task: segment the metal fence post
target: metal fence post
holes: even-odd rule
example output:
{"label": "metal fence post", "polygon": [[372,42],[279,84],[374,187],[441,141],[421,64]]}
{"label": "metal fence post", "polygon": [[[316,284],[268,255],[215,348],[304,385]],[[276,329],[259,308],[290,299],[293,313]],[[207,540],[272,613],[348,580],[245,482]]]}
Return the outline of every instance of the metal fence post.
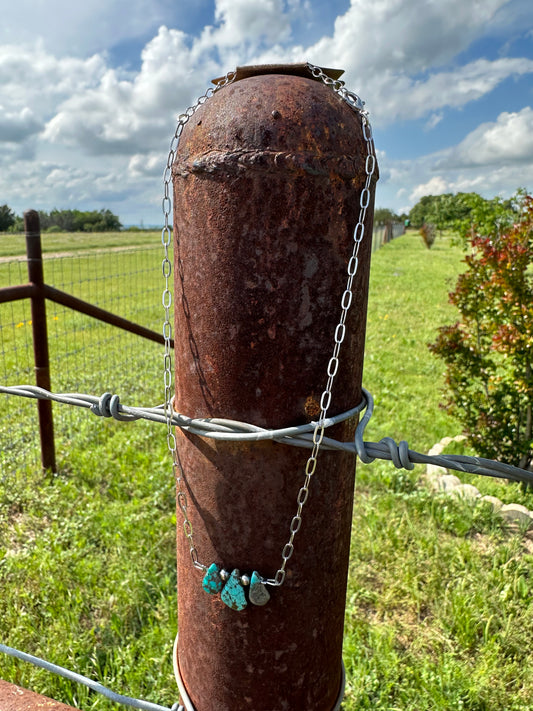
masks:
{"label": "metal fence post", "polygon": [[[327,85],[310,77],[307,69],[260,67],[214,94],[185,124],[173,167],[174,194],[175,336],[176,409],[192,417],[224,417],[274,429],[316,420],[328,374],[365,177],[366,147],[360,117]],[[178,642],[175,662],[194,710],[327,711],[337,708],[342,676],[342,644],[354,483],[354,457],[321,450],[282,587],[269,587],[271,598],[264,607],[249,605],[238,613],[202,590],[202,572],[191,563],[190,543],[178,525]],[[281,565],[306,468],[309,451],[270,442],[247,444],[215,441],[177,431],[178,450],[188,502],[186,533],[193,531],[194,551],[202,565],[214,564],[246,573],[256,570],[266,578],[274,576]],[[346,411],[360,403],[373,212],[374,182],[353,286],[353,304],[346,321],[347,335],[333,389],[332,415]],[[353,421],[328,430],[328,435],[345,440],[353,435]]]}
{"label": "metal fence post", "polygon": [[77,711],[73,707],[69,706],[28,690],[17,685],[0,680],[0,708],[4,711],[27,711],[30,709],[48,711]]}
{"label": "metal fence post", "polygon": [[[29,210],[24,213],[24,222],[29,282],[36,288],[31,298],[32,329],[36,385],[47,390],[51,390],[49,354],[46,313],[46,300],[43,293],[44,280],[39,213],[34,210]],[[55,472],[56,467],[52,403],[48,400],[37,400],[41,450],[41,458],[43,469]]]}

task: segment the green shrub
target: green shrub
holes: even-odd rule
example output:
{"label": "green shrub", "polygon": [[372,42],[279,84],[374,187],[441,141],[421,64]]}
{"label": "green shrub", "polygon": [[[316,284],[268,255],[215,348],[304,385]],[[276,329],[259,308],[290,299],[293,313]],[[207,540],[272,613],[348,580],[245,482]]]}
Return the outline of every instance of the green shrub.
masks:
{"label": "green shrub", "polygon": [[465,259],[467,270],[459,276],[455,290],[450,295],[450,301],[460,310],[460,322],[440,328],[438,338],[429,348],[446,363],[447,409],[463,423],[470,443],[480,455],[527,468],[533,460],[532,419],[533,397],[533,199],[529,196],[521,196],[518,221],[505,233],[499,233],[498,224],[494,224],[491,233],[480,235],[474,230],[469,240],[471,252]]}

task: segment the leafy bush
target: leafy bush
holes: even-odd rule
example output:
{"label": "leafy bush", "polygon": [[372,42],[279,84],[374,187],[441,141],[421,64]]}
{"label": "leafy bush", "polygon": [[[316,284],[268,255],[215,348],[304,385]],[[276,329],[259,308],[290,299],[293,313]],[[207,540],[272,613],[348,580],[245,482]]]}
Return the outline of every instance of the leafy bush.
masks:
{"label": "leafy bush", "polygon": [[525,468],[533,462],[533,203],[533,197],[519,193],[516,198],[519,218],[505,234],[496,220],[489,231],[485,223],[483,236],[473,229],[469,239],[471,252],[465,259],[467,270],[459,277],[455,290],[450,295],[450,300],[459,310],[462,319],[455,324],[441,327],[436,341],[429,348],[446,363],[447,409],[462,422],[470,443],[480,455],[493,458]]}
{"label": "leafy bush", "polygon": [[436,232],[435,225],[428,223],[424,223],[420,229],[420,233],[425,244],[428,249],[430,249],[434,243],[436,238]]}

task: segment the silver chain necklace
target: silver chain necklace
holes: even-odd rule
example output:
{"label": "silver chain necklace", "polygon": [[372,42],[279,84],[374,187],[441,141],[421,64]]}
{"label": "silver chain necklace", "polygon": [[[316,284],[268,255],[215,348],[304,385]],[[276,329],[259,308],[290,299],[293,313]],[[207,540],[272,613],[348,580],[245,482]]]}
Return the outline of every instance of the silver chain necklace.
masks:
{"label": "silver chain necklace", "polygon": [[202,588],[209,594],[220,594],[224,603],[234,610],[243,610],[249,602],[256,605],[265,605],[271,597],[266,586],[279,587],[285,582],[287,564],[294,552],[294,541],[302,523],[302,513],[309,494],[310,483],[316,470],[317,460],[324,435],[327,412],[331,403],[333,383],[338,370],[340,349],[346,333],[346,318],[352,302],[353,292],[353,282],[358,269],[360,247],[365,231],[365,219],[371,196],[370,187],[376,164],[376,158],[371,126],[362,101],[358,96],[345,88],[344,82],[330,77],[319,67],[308,63],[307,67],[311,75],[328,86],[348,104],[360,117],[367,153],[365,163],[366,180],[359,199],[359,214],[353,237],[354,242],[352,254],[348,263],[346,287],[341,299],[341,315],[335,330],[333,351],[327,366],[327,382],[320,400],[320,415],[315,424],[312,438],[313,446],[305,467],[305,477],[296,499],[296,511],[289,525],[289,537],[281,552],[281,565],[273,577],[268,579],[255,570],[249,575],[243,575],[235,568],[231,573],[215,563],[208,566],[201,562],[194,542],[192,525],[188,513],[188,503],[184,485],[184,473],[178,457],[176,439],[172,424],[173,411],[171,342],[172,332],[171,316],[172,294],[169,281],[172,271],[169,253],[172,236],[169,221],[171,209],[170,191],[172,166],[184,127],[200,106],[216,93],[235,80],[236,72],[231,70],[180,116],[171,142],[164,175],[164,194],[162,202],[164,221],[162,236],[164,255],[162,270],[165,283],[162,299],[165,315],[163,333],[165,342],[164,359],[164,409],[167,428],[167,445],[172,457],[173,469],[177,487],[177,503],[183,516],[183,530],[189,546],[189,552],[193,566],[203,572]]}

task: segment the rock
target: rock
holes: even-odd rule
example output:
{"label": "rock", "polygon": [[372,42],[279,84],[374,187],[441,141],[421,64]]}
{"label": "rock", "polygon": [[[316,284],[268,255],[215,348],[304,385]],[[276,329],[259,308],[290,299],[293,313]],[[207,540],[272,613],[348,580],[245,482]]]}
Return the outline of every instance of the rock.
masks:
{"label": "rock", "polygon": [[439,443],[437,443],[429,450],[427,454],[430,456],[437,456],[441,454],[442,454],[444,447]]}
{"label": "rock", "polygon": [[459,498],[470,501],[473,501],[481,497],[481,495],[478,489],[474,486],[470,484],[460,484],[451,489],[450,494]]}
{"label": "rock", "polygon": [[438,489],[442,491],[449,491],[462,484],[460,480],[457,476],[450,474],[446,474],[441,477],[438,482]]}
{"label": "rock", "polygon": [[498,498],[494,496],[486,495],[481,497],[481,501],[489,503],[492,507],[495,512],[499,512],[503,505],[502,501]]}
{"label": "rock", "polygon": [[445,474],[447,470],[445,468],[431,464],[427,464],[426,467],[426,475],[431,478],[439,477]]}
{"label": "rock", "polygon": [[523,525],[528,525],[532,523],[532,518],[528,509],[524,506],[517,504],[508,504],[502,506],[499,512],[502,517],[509,523],[517,523]]}

